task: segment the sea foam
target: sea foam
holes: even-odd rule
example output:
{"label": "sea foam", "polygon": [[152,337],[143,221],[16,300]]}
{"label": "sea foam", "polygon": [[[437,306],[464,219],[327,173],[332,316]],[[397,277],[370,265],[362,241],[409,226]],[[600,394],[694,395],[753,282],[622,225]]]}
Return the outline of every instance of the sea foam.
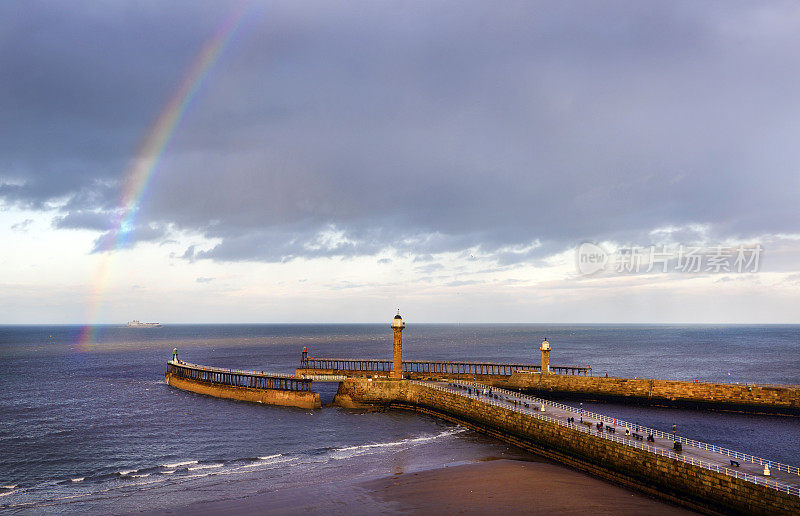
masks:
{"label": "sea foam", "polygon": [[224,464],[220,463],[218,464],[200,465],[193,467],[189,467],[188,470],[191,471],[206,469],[217,468],[224,466]]}
{"label": "sea foam", "polygon": [[192,460],[188,461],[185,461],[176,463],[166,464],[161,465],[161,467],[171,469],[198,463],[198,461],[196,460]]}

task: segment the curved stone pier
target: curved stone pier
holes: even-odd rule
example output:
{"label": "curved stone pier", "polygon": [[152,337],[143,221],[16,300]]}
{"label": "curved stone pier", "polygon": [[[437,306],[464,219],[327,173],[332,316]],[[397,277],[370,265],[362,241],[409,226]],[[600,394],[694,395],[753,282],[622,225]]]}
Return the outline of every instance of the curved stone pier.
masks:
{"label": "curved stone pier", "polygon": [[270,405],[295,407],[307,409],[316,409],[321,407],[320,394],[309,390],[311,380],[295,378],[287,375],[242,371],[204,366],[172,360],[168,363],[164,381],[169,385],[184,390],[216,397]]}

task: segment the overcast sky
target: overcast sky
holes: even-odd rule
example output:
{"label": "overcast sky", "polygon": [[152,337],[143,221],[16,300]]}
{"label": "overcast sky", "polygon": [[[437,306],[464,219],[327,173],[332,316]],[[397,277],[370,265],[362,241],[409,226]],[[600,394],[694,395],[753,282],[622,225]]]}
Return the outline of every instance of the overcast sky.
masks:
{"label": "overcast sky", "polygon": [[[117,233],[126,179],[144,141],[202,49],[243,4],[239,2],[34,2],[0,2],[0,323],[115,323],[133,319],[173,322],[382,322],[399,308],[410,322],[800,322],[800,4],[793,2],[433,2],[246,2],[240,24],[188,104],[140,201],[124,247],[105,249]],[[637,272],[616,270],[613,259],[626,249],[654,246],[701,248],[700,254],[761,251],[749,270],[678,270],[679,261]],[[584,242],[596,242],[611,258],[606,269],[587,276],[576,264],[576,250]]]}

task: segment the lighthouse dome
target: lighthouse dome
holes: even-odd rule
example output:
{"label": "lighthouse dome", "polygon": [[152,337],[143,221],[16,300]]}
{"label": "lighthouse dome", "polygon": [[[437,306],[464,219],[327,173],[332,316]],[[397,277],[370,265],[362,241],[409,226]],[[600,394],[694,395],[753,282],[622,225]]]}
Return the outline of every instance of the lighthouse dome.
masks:
{"label": "lighthouse dome", "polygon": [[390,326],[393,328],[402,328],[405,326],[403,321],[402,318],[399,313],[395,315],[393,320]]}

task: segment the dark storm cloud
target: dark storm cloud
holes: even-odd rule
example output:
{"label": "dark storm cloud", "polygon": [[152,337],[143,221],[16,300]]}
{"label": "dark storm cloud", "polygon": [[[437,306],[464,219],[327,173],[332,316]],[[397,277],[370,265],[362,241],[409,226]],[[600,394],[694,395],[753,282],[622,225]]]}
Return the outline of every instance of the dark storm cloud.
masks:
{"label": "dark storm cloud", "polygon": [[[169,146],[139,215],[144,228],[194,230],[219,241],[211,250],[187,249],[186,259],[281,261],[301,257],[365,255],[391,248],[418,256],[468,249],[504,264],[535,260],[586,239],[649,243],[654,227],[707,223],[712,238],[799,231],[795,195],[800,189],[800,150],[796,145],[800,107],[800,16],[797,5],[677,2],[642,3],[452,3],[356,4],[274,2],[253,5],[237,35],[200,89]],[[67,198],[64,219],[113,206],[120,180],[140,141],[196,52],[230,11],[230,5],[171,2],[128,8],[123,2],[82,10],[43,4],[3,4],[0,57],[12,72],[0,80],[1,131],[11,135],[0,155],[0,199],[40,207]]]}
{"label": "dark storm cloud", "polygon": [[0,81],[0,133],[0,200],[39,209],[49,202],[69,199],[75,208],[91,208],[115,202],[117,185],[144,134],[178,83],[188,62],[219,21],[217,14],[205,9],[162,2],[81,4],[11,0],[0,5],[0,60],[3,72]]}

